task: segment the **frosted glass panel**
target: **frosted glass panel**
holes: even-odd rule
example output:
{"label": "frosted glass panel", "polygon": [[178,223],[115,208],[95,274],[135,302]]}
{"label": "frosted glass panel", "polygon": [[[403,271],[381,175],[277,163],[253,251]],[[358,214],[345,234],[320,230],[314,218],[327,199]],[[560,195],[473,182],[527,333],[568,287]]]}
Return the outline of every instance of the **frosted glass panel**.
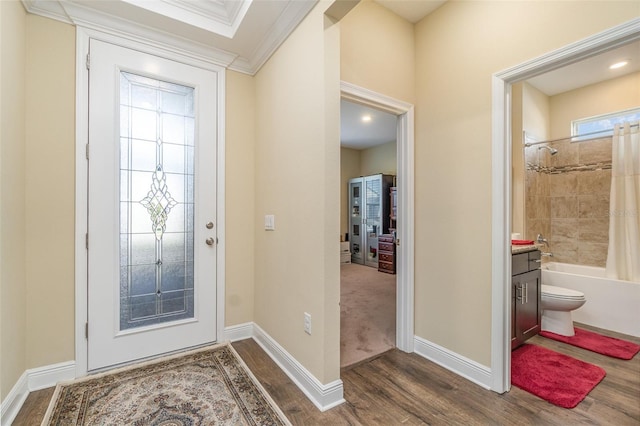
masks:
{"label": "frosted glass panel", "polygon": [[380,235],[381,231],[381,204],[380,206],[381,198],[381,179],[367,179],[365,182],[366,212],[366,233],[372,236]]}
{"label": "frosted glass panel", "polygon": [[195,156],[195,130],[193,88],[127,73],[121,71],[120,102],[120,286],[120,329],[125,330],[193,317],[194,309],[194,218],[194,193],[193,189]]}

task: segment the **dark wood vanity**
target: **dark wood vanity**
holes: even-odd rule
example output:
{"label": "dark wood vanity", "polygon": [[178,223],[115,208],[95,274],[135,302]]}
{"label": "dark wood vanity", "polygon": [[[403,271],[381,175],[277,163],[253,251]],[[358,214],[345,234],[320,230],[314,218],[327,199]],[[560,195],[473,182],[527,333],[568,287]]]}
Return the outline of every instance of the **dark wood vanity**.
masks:
{"label": "dark wood vanity", "polygon": [[512,281],[511,346],[513,350],[528,339],[539,333],[541,326],[541,272],[540,267],[541,251],[532,245],[530,250],[520,249],[512,254]]}

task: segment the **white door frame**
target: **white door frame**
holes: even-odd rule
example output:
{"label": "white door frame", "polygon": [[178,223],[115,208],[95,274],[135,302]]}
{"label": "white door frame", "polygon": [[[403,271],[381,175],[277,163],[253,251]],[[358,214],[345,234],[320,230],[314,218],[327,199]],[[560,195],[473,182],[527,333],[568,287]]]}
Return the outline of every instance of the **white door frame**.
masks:
{"label": "white door frame", "polygon": [[341,81],[341,97],[349,101],[373,107],[398,116],[397,133],[397,146],[398,226],[397,237],[399,241],[398,250],[396,305],[396,348],[406,352],[414,352],[414,346],[414,174],[414,106],[410,104],[343,81]]}
{"label": "white door frame", "polygon": [[145,44],[123,36],[119,33],[110,33],[82,27],[76,27],[76,100],[75,203],[75,377],[85,376],[88,371],[88,342],[84,333],[88,317],[87,280],[88,275],[86,242],[88,215],[88,167],[86,147],[88,142],[88,112],[89,102],[88,83],[89,75],[86,58],[89,51],[89,39],[96,39],[208,70],[216,72],[217,78],[217,119],[218,123],[217,134],[217,202],[217,235],[218,239],[217,250],[216,293],[217,339],[224,337],[225,299],[225,130],[225,69],[215,63],[206,61],[187,52],[180,52],[158,43],[149,42]]}
{"label": "white door frame", "polygon": [[511,220],[511,183],[512,155],[511,128],[511,88],[512,84],[561,67],[622,45],[634,40],[640,39],[640,17],[630,21],[495,74],[492,78],[492,258],[492,294],[491,389],[500,393],[510,390],[511,346],[510,320],[511,316],[511,252],[510,248]]}

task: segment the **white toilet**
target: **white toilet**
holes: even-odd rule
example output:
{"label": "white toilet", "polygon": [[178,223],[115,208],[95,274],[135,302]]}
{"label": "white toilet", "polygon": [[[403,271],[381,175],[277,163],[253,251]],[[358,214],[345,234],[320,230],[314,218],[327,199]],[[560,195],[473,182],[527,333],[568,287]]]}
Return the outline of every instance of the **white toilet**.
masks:
{"label": "white toilet", "polygon": [[571,311],[579,308],[586,302],[586,298],[582,292],[565,288],[543,284],[541,287],[541,305],[542,311],[541,328],[542,330],[565,336],[574,336],[575,334]]}

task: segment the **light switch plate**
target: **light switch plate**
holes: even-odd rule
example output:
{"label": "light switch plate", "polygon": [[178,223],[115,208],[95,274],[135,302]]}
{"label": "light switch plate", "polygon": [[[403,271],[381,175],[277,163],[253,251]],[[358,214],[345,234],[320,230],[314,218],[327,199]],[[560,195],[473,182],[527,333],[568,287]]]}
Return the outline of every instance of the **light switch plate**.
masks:
{"label": "light switch plate", "polygon": [[275,216],[273,215],[265,215],[264,224],[265,230],[269,230],[271,231],[275,230]]}

